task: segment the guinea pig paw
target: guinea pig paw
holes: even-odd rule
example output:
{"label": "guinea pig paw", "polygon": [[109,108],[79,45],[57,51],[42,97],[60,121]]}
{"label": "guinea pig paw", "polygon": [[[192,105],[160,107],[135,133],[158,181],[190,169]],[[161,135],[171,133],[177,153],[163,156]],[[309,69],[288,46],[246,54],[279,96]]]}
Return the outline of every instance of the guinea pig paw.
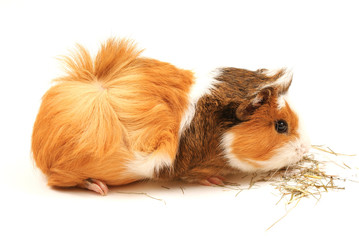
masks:
{"label": "guinea pig paw", "polygon": [[223,186],[225,185],[223,181],[225,179],[222,177],[218,176],[215,176],[211,177],[207,179],[203,179],[199,181],[200,184],[206,186],[211,186],[215,185],[219,186]]}
{"label": "guinea pig paw", "polygon": [[95,192],[98,193],[103,196],[107,195],[108,191],[108,189],[107,185],[103,182],[99,180],[90,178],[85,180],[84,181],[83,183],[79,185],[81,187]]}

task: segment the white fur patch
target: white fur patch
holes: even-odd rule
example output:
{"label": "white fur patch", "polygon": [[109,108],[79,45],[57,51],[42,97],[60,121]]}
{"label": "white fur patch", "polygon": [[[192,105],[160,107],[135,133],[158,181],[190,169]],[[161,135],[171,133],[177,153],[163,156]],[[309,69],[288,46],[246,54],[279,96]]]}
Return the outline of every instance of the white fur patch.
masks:
{"label": "white fur patch", "polygon": [[293,76],[293,74],[291,70],[284,68],[280,68],[282,69],[266,70],[262,73],[269,77],[271,77],[277,74],[281,71],[283,70],[284,71],[283,75],[276,80],[276,81],[266,85],[261,88],[262,89],[273,86],[277,86],[286,85],[292,80]]}
{"label": "white fur patch", "polygon": [[188,98],[189,102],[188,106],[182,118],[179,131],[179,136],[181,136],[184,131],[188,128],[195,114],[196,105],[199,99],[203,96],[207,94],[210,94],[212,89],[214,88],[216,83],[219,82],[214,78],[217,76],[221,74],[221,73],[220,69],[216,69],[216,70],[208,72],[195,72],[195,82],[191,87]]}
{"label": "white fur patch", "polygon": [[173,160],[166,154],[157,153],[153,153],[149,154],[141,152],[135,152],[134,154],[135,158],[127,163],[127,169],[130,173],[134,174],[143,178],[151,178],[153,177],[155,172],[159,172],[159,170],[165,167],[171,168],[172,166]]}
{"label": "white fur patch", "polygon": [[286,106],[286,102],[287,96],[286,94],[284,95],[280,95],[277,100],[277,104],[278,104],[277,108],[280,109]]}
{"label": "white fur patch", "polygon": [[262,72],[262,73],[268,77],[272,77],[277,74],[278,74],[279,71],[283,70],[283,68],[275,68],[273,69],[267,69]]}

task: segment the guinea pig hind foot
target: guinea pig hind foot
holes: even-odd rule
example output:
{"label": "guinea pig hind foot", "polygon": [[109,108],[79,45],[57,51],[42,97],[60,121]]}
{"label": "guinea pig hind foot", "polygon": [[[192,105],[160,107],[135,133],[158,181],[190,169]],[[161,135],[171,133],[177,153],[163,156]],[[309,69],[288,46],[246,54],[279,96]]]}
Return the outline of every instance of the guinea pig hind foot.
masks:
{"label": "guinea pig hind foot", "polygon": [[207,179],[205,179],[199,180],[199,182],[200,184],[206,186],[212,186],[214,185],[219,186],[223,186],[225,185],[223,181],[225,179],[222,177],[218,176],[214,176]]}
{"label": "guinea pig hind foot", "polygon": [[108,191],[108,189],[107,185],[103,182],[99,180],[90,178],[85,180],[84,179],[83,183],[79,184],[78,186],[82,188],[90,190],[95,192],[98,193],[103,196],[107,195]]}

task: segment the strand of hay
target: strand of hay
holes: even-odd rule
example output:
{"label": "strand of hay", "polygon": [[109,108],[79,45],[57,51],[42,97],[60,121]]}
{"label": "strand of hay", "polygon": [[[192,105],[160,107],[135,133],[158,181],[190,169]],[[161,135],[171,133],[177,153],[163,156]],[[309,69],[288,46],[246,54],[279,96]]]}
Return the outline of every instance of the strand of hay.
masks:
{"label": "strand of hay", "polygon": [[124,192],[118,191],[117,193],[123,194],[136,195],[143,195],[147,197],[155,200],[160,201],[164,203],[164,205],[166,205],[166,201],[162,200],[164,199],[157,198],[152,196],[147,193],[143,192]]}

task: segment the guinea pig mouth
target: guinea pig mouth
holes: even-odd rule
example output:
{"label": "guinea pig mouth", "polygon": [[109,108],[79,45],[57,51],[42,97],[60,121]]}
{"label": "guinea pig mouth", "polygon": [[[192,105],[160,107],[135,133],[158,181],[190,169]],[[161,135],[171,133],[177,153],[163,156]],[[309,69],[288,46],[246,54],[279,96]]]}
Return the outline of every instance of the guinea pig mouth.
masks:
{"label": "guinea pig mouth", "polygon": [[310,148],[310,144],[306,137],[301,136],[285,143],[285,144],[273,150],[271,157],[264,159],[257,160],[249,158],[241,158],[236,155],[232,150],[231,144],[233,136],[230,134],[226,134],[222,142],[224,149],[224,153],[230,166],[241,171],[248,172],[265,171],[276,170],[294,164],[302,159],[308,152]]}

